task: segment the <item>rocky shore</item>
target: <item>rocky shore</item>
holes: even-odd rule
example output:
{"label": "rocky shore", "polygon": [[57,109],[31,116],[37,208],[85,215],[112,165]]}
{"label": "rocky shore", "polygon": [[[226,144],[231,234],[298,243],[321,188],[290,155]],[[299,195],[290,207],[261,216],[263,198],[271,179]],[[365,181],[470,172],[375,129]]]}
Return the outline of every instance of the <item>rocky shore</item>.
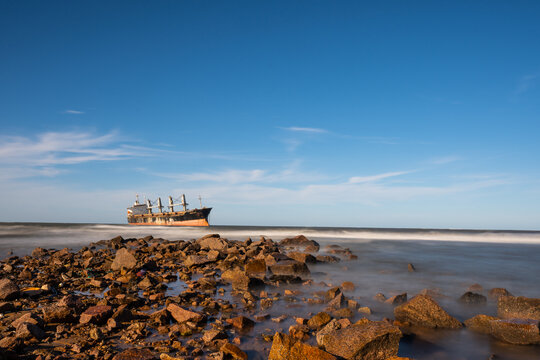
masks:
{"label": "rocky shore", "polygon": [[[442,308],[437,299],[443,295],[428,289],[410,298],[405,293],[387,297],[382,294],[364,294],[393,309],[393,317],[380,317],[360,299],[348,294],[355,289],[356,274],[351,273],[351,279],[340,284],[314,282],[311,265],[342,263],[361,260],[349,250],[338,245],[329,245],[322,249],[318,243],[301,235],[276,241],[263,237],[253,240],[233,241],[212,234],[189,241],[173,241],[150,237],[131,239],[115,238],[94,243],[77,251],[35,248],[30,256],[8,258],[0,262],[0,359],[249,359],[347,359],[386,360],[408,359],[398,356],[402,340],[426,330],[472,331],[485,334],[507,344],[534,346],[540,345],[540,299],[516,297],[503,288],[491,289],[485,297],[480,286],[473,286],[457,300],[472,307],[489,301],[497,302],[497,316],[479,314],[462,322]],[[416,272],[414,264],[409,264],[403,271]],[[294,316],[285,313],[285,308],[294,310]],[[486,354],[485,360],[496,357],[492,354]]]}

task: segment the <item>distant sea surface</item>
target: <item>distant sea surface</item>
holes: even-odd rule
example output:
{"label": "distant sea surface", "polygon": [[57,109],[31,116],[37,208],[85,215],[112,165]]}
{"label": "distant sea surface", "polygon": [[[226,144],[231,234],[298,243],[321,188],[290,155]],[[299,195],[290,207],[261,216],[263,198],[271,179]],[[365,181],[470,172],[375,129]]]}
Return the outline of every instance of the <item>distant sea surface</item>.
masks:
{"label": "distant sea surface", "polygon": [[[215,226],[203,228],[187,227],[136,226],[103,224],[4,223],[0,223],[0,259],[11,255],[26,256],[36,247],[61,249],[67,247],[76,250],[91,243],[120,235],[125,238],[138,238],[150,235],[170,240],[190,240],[209,233],[217,233],[226,238],[233,240],[257,239],[260,235],[278,241],[286,237],[302,234],[320,243],[322,253],[326,244],[338,244],[348,248],[358,256],[357,260],[340,262],[335,264],[321,264],[309,265],[315,282],[337,285],[344,281],[352,281],[356,286],[353,297],[374,310],[373,319],[379,320],[384,316],[393,318],[392,307],[374,301],[373,296],[382,291],[387,297],[405,292],[411,297],[426,288],[435,290],[443,295],[438,300],[442,306],[461,321],[480,313],[496,316],[496,302],[490,301],[484,306],[471,306],[457,301],[472,284],[479,284],[484,289],[479,291],[487,296],[490,288],[506,288],[514,295],[540,298],[538,279],[540,272],[540,231],[494,231],[407,229],[281,227]],[[412,356],[416,359],[487,359],[490,354],[496,354],[502,359],[539,359],[540,346],[512,346],[499,343],[488,336],[475,334],[465,330],[456,332],[432,331],[411,340],[403,340],[400,346],[400,356]],[[411,274],[407,271],[407,263],[413,263],[417,271]],[[280,308],[282,312],[287,313],[287,308]]]}

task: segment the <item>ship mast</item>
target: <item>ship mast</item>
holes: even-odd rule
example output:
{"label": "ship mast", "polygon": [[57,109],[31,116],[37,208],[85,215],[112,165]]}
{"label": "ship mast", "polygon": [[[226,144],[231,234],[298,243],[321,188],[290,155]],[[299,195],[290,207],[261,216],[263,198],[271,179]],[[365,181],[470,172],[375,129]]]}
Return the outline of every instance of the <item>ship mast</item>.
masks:
{"label": "ship mast", "polygon": [[173,201],[173,200],[172,196],[168,196],[168,199],[169,203],[168,207],[170,211],[170,212],[174,212],[174,206],[183,205],[178,203],[175,204]]}
{"label": "ship mast", "polygon": [[186,202],[185,195],[186,194],[182,194],[181,200],[181,204],[183,207],[185,212],[186,210],[187,212],[187,205],[190,205]]}

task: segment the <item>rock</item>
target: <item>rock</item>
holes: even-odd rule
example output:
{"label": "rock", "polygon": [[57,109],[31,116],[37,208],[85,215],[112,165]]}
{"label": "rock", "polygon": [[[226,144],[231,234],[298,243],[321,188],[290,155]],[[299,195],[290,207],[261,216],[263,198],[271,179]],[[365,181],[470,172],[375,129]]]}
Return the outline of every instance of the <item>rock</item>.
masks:
{"label": "rock", "polygon": [[19,296],[20,290],[16,283],[15,283],[9,279],[5,278],[0,280],[0,300],[11,300],[15,299]]}
{"label": "rock", "polygon": [[483,295],[468,291],[461,296],[460,299],[461,302],[469,304],[484,304],[487,302],[487,298]]}
{"label": "rock", "polygon": [[185,259],[184,264],[185,266],[190,267],[194,266],[198,266],[214,262],[216,260],[209,259],[209,258],[205,256],[195,255],[190,255]]}
{"label": "rock", "polygon": [[32,251],[31,256],[38,259],[43,257],[49,254],[47,250],[40,247],[37,247]]}
{"label": "rock", "polygon": [[540,344],[540,329],[539,327],[540,321],[532,319],[505,319],[503,320],[494,320],[490,322],[491,330],[491,335],[499,339],[509,343],[519,345]]}
{"label": "rock", "polygon": [[499,320],[495,317],[489,316],[487,315],[479,314],[465,321],[464,323],[466,327],[473,331],[486,334],[491,334],[491,327],[490,322],[494,320]]}
{"label": "rock", "polygon": [[151,352],[150,350],[146,349],[139,349],[133,348],[131,349],[125,350],[115,355],[112,359],[113,360],[158,360],[158,357]]}
{"label": "rock", "polygon": [[174,319],[179,323],[183,323],[188,321],[198,323],[204,320],[204,315],[193,311],[187,310],[173,303],[171,303],[167,306],[167,310]]}
{"label": "rock", "polygon": [[331,312],[333,317],[338,318],[352,318],[354,315],[353,311],[349,308],[341,308]]}
{"label": "rock", "polygon": [[322,350],[298,341],[290,336],[277,332],[274,336],[268,360],[302,360],[306,359],[313,360],[335,360],[336,357]]}
{"label": "rock", "polygon": [[470,285],[467,290],[467,292],[474,292],[478,293],[483,292],[483,288],[480,284],[476,283],[471,285]]}
{"label": "rock", "polygon": [[245,291],[256,288],[256,287],[264,285],[264,282],[257,278],[252,278],[246,275],[245,272],[238,268],[227,270],[221,274],[221,278],[225,281],[231,283],[233,290],[241,291]]}
{"label": "rock", "polygon": [[20,324],[25,322],[40,326],[40,327],[43,326],[43,320],[38,316],[34,314],[31,313],[27,313],[22,315],[11,323],[12,328],[17,328]]}
{"label": "rock", "polygon": [[137,265],[137,261],[134,255],[131,254],[127,248],[121,248],[116,251],[116,255],[112,264],[111,265],[111,269],[115,271],[121,270],[122,268],[131,269],[135,268]]}
{"label": "rock", "polygon": [[24,345],[22,339],[17,338],[14,336],[7,336],[0,339],[0,349],[15,350]]}
{"label": "rock", "polygon": [[389,357],[397,355],[401,332],[398,327],[394,326],[383,321],[377,322],[368,321],[366,324],[357,324],[344,328],[332,331],[318,338],[318,344],[329,353],[346,359],[369,360],[384,360]]}
{"label": "rock", "polygon": [[34,324],[27,322],[22,322],[17,326],[15,334],[15,337],[21,339],[28,339],[35,338],[39,340],[45,337],[45,333],[44,332],[40,327],[35,324]]}
{"label": "rock", "polygon": [[346,299],[344,295],[340,292],[337,296],[330,301],[328,302],[327,307],[331,309],[340,309],[345,303]]}
{"label": "rock", "polygon": [[227,323],[231,324],[234,327],[244,332],[250,331],[253,327],[255,325],[254,321],[244,316],[238,316],[238,317],[227,319]]}
{"label": "rock", "polygon": [[66,306],[50,305],[51,306],[46,306],[42,308],[42,315],[44,322],[48,324],[55,323],[70,323],[76,321],[76,316],[74,313],[73,309]]}
{"label": "rock", "polygon": [[306,247],[310,246],[311,249],[316,249],[317,252],[321,246],[315,241],[307,239],[304,235],[299,235],[292,238],[285,238],[278,243],[282,246],[293,247]]}
{"label": "rock", "polygon": [[407,300],[407,293],[403,293],[403,294],[396,295],[389,298],[384,301],[385,303],[393,305],[400,305],[406,302]]}
{"label": "rock", "polygon": [[205,343],[209,343],[214,340],[219,339],[227,339],[227,335],[224,331],[217,329],[211,329],[205,331],[202,337],[202,339]]}
{"label": "rock", "polygon": [[498,303],[498,317],[505,319],[514,318],[529,319],[540,320],[540,299],[534,298],[507,296],[499,296]]}
{"label": "rock", "polygon": [[207,249],[212,250],[223,251],[228,247],[228,243],[224,239],[220,239],[219,234],[212,234],[209,236],[205,236],[197,240],[196,239],[196,243],[200,245],[201,249]]}
{"label": "rock", "polygon": [[341,288],[345,291],[354,291],[355,289],[355,284],[349,281],[346,281],[341,284]]}
{"label": "rock", "polygon": [[264,278],[266,274],[266,263],[264,259],[256,259],[248,261],[245,267],[245,272],[248,276],[253,277]]}
{"label": "rock", "polygon": [[501,296],[512,296],[512,295],[507,289],[503,288],[492,288],[489,292],[488,294],[489,298],[493,299],[497,299]]}
{"label": "rock", "polygon": [[358,313],[369,315],[373,314],[372,313],[372,312],[371,308],[370,308],[366,306],[362,307],[360,307],[357,309]]}
{"label": "rock", "polygon": [[12,311],[15,309],[14,305],[10,302],[0,302],[0,313],[3,313]]}
{"label": "rock", "polygon": [[287,254],[291,259],[304,263],[312,263],[312,264],[317,262],[316,258],[312,255],[308,253],[298,252],[291,252]]}
{"label": "rock", "polygon": [[451,328],[455,329],[463,327],[462,325],[458,320],[451,316],[434,301],[431,297],[424,295],[417,295],[406,303],[398,306],[394,310],[394,315],[397,320],[403,323],[407,322],[414,325],[431,328]]}
{"label": "rock", "polygon": [[341,261],[342,260],[338,257],[330,255],[317,255],[316,258],[317,262],[326,263],[336,263]]}
{"label": "rock", "polygon": [[342,292],[340,288],[338,287],[333,287],[325,292],[324,296],[325,298],[325,302],[329,302],[336,298],[337,296],[342,295]]}
{"label": "rock", "polygon": [[308,320],[307,324],[309,328],[314,329],[320,329],[332,320],[331,316],[328,313],[324,312],[320,312]]}
{"label": "rock", "polygon": [[412,263],[408,263],[408,271],[410,272],[414,272],[416,271],[415,267]]}
{"label": "rock", "polygon": [[248,358],[247,354],[238,348],[237,346],[227,342],[222,347],[221,345],[220,351],[231,356],[234,359],[243,360],[247,360]]}
{"label": "rock", "polygon": [[285,261],[280,261],[273,265],[269,267],[271,272],[275,275],[288,275],[297,276],[301,277],[310,275],[310,272],[308,268],[305,263],[299,262],[295,260],[283,260]]}
{"label": "rock", "polygon": [[385,295],[381,293],[377,293],[373,298],[375,300],[379,302],[385,302],[387,299]]}
{"label": "rock", "polygon": [[113,314],[113,310],[111,306],[105,305],[99,305],[90,307],[85,311],[81,315],[79,321],[81,324],[85,324],[90,323],[100,325],[106,323],[107,319]]}

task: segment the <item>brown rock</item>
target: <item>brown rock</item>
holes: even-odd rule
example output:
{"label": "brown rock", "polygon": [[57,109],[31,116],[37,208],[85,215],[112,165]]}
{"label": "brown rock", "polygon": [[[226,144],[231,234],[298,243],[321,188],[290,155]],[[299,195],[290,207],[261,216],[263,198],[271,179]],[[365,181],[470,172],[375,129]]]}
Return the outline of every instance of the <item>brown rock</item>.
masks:
{"label": "brown rock", "polygon": [[415,272],[416,270],[415,266],[411,263],[408,263],[408,271],[411,272]]}
{"label": "brown rock", "polygon": [[503,288],[494,288],[490,290],[488,296],[492,299],[497,299],[501,296],[512,296],[512,295],[507,289]]}
{"label": "brown rock", "polygon": [[115,355],[112,359],[113,360],[158,360],[158,357],[151,352],[150,350],[146,349],[137,349],[133,348],[131,349],[125,350]]}
{"label": "brown rock", "polygon": [[519,297],[509,296],[500,296],[498,302],[498,317],[505,319],[514,318],[529,319],[540,320],[540,299],[534,298]]}
{"label": "brown rock", "polygon": [[268,360],[334,360],[337,358],[322,350],[298,341],[290,336],[277,332],[274,336]]}
{"label": "brown rock", "polygon": [[303,235],[299,235],[292,238],[285,238],[278,243],[282,246],[295,247],[308,247],[308,246],[312,249],[316,249],[316,251],[318,251],[320,247],[318,243],[314,240],[310,240]]}
{"label": "brown rock", "polygon": [[90,323],[99,325],[105,323],[109,317],[113,314],[113,310],[111,306],[105,305],[98,305],[90,307],[85,311],[81,315],[79,321],[82,324]]}
{"label": "brown rock", "polygon": [[479,314],[465,321],[464,323],[466,327],[473,331],[486,334],[491,334],[491,327],[490,322],[498,318],[486,315]]}
{"label": "brown rock", "polygon": [[221,278],[225,281],[231,283],[233,290],[241,291],[245,291],[256,288],[257,286],[261,286],[265,284],[261,280],[257,278],[253,278],[246,275],[245,272],[238,268],[227,270],[222,273]]}
{"label": "brown rock", "polygon": [[15,336],[16,338],[23,339],[28,339],[35,338],[39,340],[45,337],[45,334],[43,330],[38,326],[34,324],[26,322],[23,322],[18,325],[16,329]]}
{"label": "brown rock", "polygon": [[196,243],[200,245],[201,249],[207,249],[211,250],[224,251],[228,247],[228,243],[217,234],[211,234],[211,236],[205,236],[197,240],[196,239]]}
{"label": "brown rock", "polygon": [[179,323],[187,322],[188,321],[198,323],[204,319],[204,315],[193,311],[187,310],[173,303],[171,303],[167,306],[167,310],[175,320]]}
{"label": "brown rock", "polygon": [[117,249],[115,259],[111,265],[111,269],[115,271],[121,270],[122,268],[131,269],[135,268],[137,265],[137,261],[134,255],[131,254],[128,249],[122,248],[118,250]]}
{"label": "brown rock", "polygon": [[220,351],[231,356],[234,359],[243,360],[247,360],[248,358],[247,354],[238,348],[237,346],[227,342],[222,347],[221,345]]}
{"label": "brown rock", "polygon": [[227,335],[224,331],[217,329],[211,329],[205,331],[202,337],[202,340],[206,343],[208,343],[214,340],[219,339],[227,339]]}
{"label": "brown rock", "polygon": [[0,339],[0,349],[15,350],[23,345],[24,345],[23,340],[15,337],[16,336],[7,336]]}
{"label": "brown rock", "polygon": [[248,276],[263,278],[266,274],[266,263],[264,259],[256,259],[248,261],[245,267],[245,271]]}
{"label": "brown rock", "polygon": [[304,263],[315,263],[317,262],[316,258],[312,255],[308,253],[298,252],[291,252],[287,254],[291,259]]}
{"label": "brown rock", "polygon": [[42,315],[44,322],[48,324],[55,323],[70,323],[76,321],[76,316],[72,308],[66,306],[50,305],[51,306],[46,306],[42,308]]}
{"label": "brown rock", "polygon": [[239,316],[233,318],[227,319],[227,323],[231,324],[234,327],[242,331],[250,331],[253,327],[255,325],[254,321],[244,316]]}
{"label": "brown rock", "polygon": [[38,316],[34,314],[30,313],[27,313],[22,315],[12,322],[11,325],[13,328],[17,328],[20,324],[25,322],[40,326],[44,325],[43,324],[43,320]]}
{"label": "brown rock", "polygon": [[431,297],[424,295],[417,295],[406,303],[399,306],[394,309],[394,315],[397,320],[403,323],[407,322],[413,325],[421,326],[431,328],[461,328],[462,324],[458,320],[451,316],[434,301]]}
{"label": "brown rock", "polygon": [[384,301],[385,303],[393,305],[400,305],[406,302],[407,300],[407,293],[403,293],[403,294],[396,295],[389,298]]}
{"label": "brown rock", "polygon": [[531,319],[505,319],[503,320],[494,320],[490,322],[492,336],[509,343],[519,345],[540,344],[540,329],[539,327],[540,321]]}
{"label": "brown rock", "polygon": [[20,290],[16,283],[15,283],[9,279],[5,278],[0,280],[0,300],[11,300],[16,298],[19,296],[19,292]]}
{"label": "brown rock", "polygon": [[280,261],[273,265],[269,267],[271,272],[276,275],[290,275],[302,277],[303,276],[309,276],[310,272],[306,264],[295,260],[283,260],[285,261]]}
{"label": "brown rock", "polygon": [[308,320],[307,324],[309,328],[314,329],[319,329],[326,325],[326,324],[332,320],[331,316],[328,313],[324,312],[320,312]]}
{"label": "brown rock", "polygon": [[216,260],[209,259],[208,257],[199,255],[190,255],[185,259],[184,264],[185,266],[190,267],[194,266],[198,266],[214,262]]}
{"label": "brown rock", "polygon": [[326,263],[336,263],[341,261],[342,260],[338,257],[330,255],[317,255],[316,258],[317,262]]}
{"label": "brown rock", "polygon": [[346,281],[341,284],[341,288],[345,291],[354,291],[355,289],[355,284],[349,281]]}
{"label": "brown rock", "polygon": [[401,332],[398,327],[394,326],[382,321],[378,322],[370,321],[364,324],[354,325],[337,330],[332,331],[318,338],[319,346],[323,348],[329,353],[346,359],[371,360],[384,360],[389,357],[397,355]]}
{"label": "brown rock", "polygon": [[41,258],[47,255],[48,253],[48,251],[47,250],[40,247],[37,247],[32,251],[31,256],[35,258]]}

